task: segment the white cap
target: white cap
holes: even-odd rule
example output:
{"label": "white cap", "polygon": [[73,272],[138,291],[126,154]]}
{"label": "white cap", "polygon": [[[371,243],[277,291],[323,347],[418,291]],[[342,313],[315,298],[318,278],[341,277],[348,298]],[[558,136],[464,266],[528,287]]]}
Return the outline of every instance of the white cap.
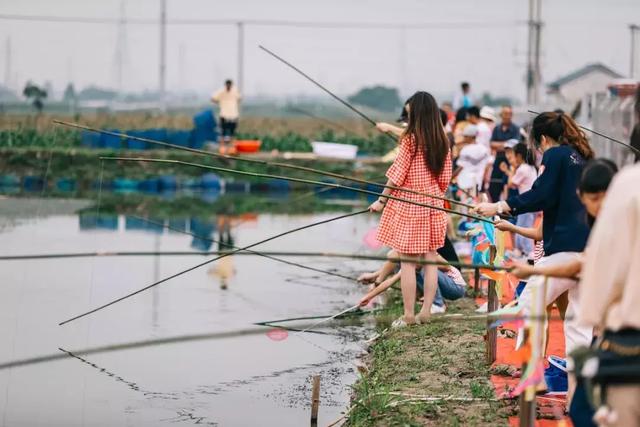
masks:
{"label": "white cap", "polygon": [[498,119],[496,119],[495,111],[492,107],[486,106],[485,106],[481,108],[480,113],[480,117],[494,122]]}
{"label": "white cap", "polygon": [[504,148],[506,148],[513,149],[519,142],[519,140],[515,139],[508,139],[504,144]]}
{"label": "white cap", "polygon": [[478,131],[477,125],[469,124],[462,129],[462,136],[469,137],[474,137],[477,135]]}

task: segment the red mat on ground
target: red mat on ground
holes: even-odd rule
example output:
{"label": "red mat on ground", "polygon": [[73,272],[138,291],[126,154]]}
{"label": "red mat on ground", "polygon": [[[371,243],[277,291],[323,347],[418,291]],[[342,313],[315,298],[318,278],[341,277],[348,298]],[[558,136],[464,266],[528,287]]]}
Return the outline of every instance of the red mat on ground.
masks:
{"label": "red mat on ground", "polygon": [[[564,418],[554,420],[544,419],[536,420],[536,426],[545,427],[549,426],[568,427],[573,426],[568,417],[564,416],[566,401],[565,396],[538,396],[537,401],[538,412]],[[547,355],[565,356],[563,325],[562,321],[552,320],[549,324],[549,341],[547,347]],[[497,337],[497,355],[495,364],[505,364],[519,367],[515,355],[515,338]],[[497,396],[503,395],[505,391],[513,389],[519,383],[519,378],[491,375],[491,381],[494,386]],[[513,290],[511,286],[503,286],[502,304],[508,303],[513,297]],[[517,416],[509,419],[509,426],[519,426],[519,420]],[[555,307],[550,315],[552,319],[559,319],[559,314]],[[486,298],[477,298],[476,303],[480,305],[486,302]],[[509,328],[508,323],[503,327],[498,329]]]}

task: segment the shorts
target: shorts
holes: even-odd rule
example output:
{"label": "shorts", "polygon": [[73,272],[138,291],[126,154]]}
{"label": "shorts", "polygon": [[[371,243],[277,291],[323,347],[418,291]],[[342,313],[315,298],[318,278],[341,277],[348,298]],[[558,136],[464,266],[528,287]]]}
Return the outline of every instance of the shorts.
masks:
{"label": "shorts", "polygon": [[237,120],[230,120],[222,118],[220,118],[220,121],[221,133],[223,137],[234,137],[237,125]]}

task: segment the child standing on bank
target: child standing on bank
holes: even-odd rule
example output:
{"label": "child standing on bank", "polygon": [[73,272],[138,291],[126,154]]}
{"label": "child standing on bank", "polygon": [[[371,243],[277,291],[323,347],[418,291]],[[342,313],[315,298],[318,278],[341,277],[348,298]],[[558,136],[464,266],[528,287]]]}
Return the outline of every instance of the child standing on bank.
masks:
{"label": "child standing on bank", "polygon": [[[441,122],[438,105],[431,94],[424,92],[417,92],[407,101],[408,125],[401,137],[399,155],[386,173],[388,186],[402,187],[428,194],[443,197],[452,176],[452,164],[448,140]],[[442,211],[395,200],[385,197],[390,195],[437,207],[443,207],[444,201],[424,195],[385,188],[380,197],[370,207],[371,212],[382,212],[377,237],[380,242],[396,250],[402,257],[419,258],[429,261],[436,261],[436,250],[443,246],[447,227],[447,213]],[[401,262],[401,287],[405,315],[394,322],[393,327],[400,327],[416,323],[424,323],[429,319],[431,306],[437,289],[437,267],[433,265],[424,265],[424,303],[417,317],[414,310],[416,298],[416,262]]]}
{"label": "child standing on bank", "polygon": [[[508,176],[508,187],[517,189],[519,195],[524,193],[530,190],[537,177],[537,171],[535,167],[535,159],[525,143],[517,143],[513,148],[513,170],[500,166],[501,170]],[[533,240],[520,235],[516,235],[515,240],[515,249],[527,258],[533,250]],[[537,215],[533,212],[529,212],[517,215],[516,226],[525,228],[529,228],[533,227]]]}

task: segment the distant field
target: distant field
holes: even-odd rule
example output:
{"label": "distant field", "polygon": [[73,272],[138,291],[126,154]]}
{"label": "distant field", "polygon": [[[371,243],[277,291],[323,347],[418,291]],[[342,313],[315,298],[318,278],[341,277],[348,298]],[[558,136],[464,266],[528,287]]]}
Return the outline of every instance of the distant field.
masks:
{"label": "distant field", "polygon": [[[192,116],[185,114],[159,114],[136,112],[137,113],[84,114],[73,117],[69,116],[44,114],[38,117],[31,115],[0,115],[0,130],[35,129],[40,132],[49,131],[59,126],[52,123],[54,119],[76,122],[99,128],[136,129],[155,128],[188,129],[193,127]],[[261,134],[279,136],[291,133],[295,133],[308,138],[313,138],[327,130],[331,130],[340,135],[350,134],[354,136],[366,137],[375,132],[370,125],[360,118],[347,118],[331,119],[304,117],[269,117],[247,116],[240,119],[238,133]]]}

